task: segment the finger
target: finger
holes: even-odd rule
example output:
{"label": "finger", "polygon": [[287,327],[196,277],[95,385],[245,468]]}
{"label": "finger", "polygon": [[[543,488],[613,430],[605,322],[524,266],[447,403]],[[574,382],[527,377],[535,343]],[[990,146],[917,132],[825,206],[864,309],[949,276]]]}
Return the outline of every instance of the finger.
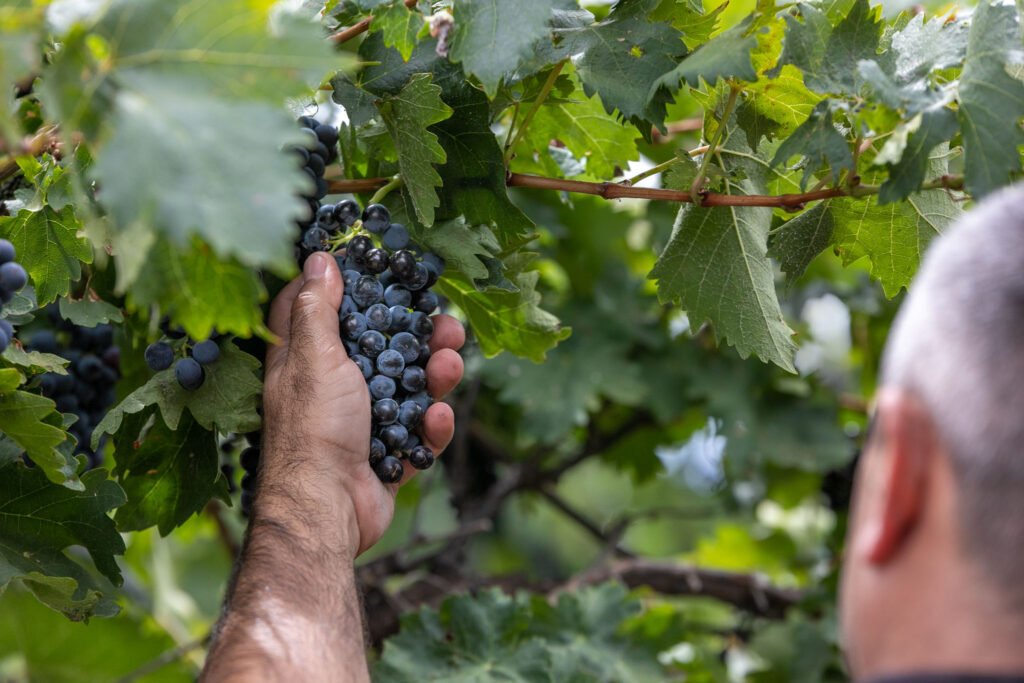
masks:
{"label": "finger", "polygon": [[287,347],[290,330],[290,318],[292,305],[302,285],[302,278],[298,277],[287,284],[279,293],[272,302],[268,316],[268,325],[271,331],[278,337],[278,341],[270,346],[267,353],[267,367],[268,371],[273,367],[282,364],[287,354]]}
{"label": "finger", "polygon": [[455,351],[449,348],[442,348],[431,356],[427,363],[426,370],[428,391],[435,400],[442,398],[454,388],[462,378],[464,366],[461,356]]}
{"label": "finger", "polygon": [[338,312],[343,294],[343,282],[333,255],[318,251],[307,258],[303,270],[303,283],[294,299],[291,307],[290,330],[288,346],[289,356],[315,349],[325,349],[340,343]]}
{"label": "finger", "polygon": [[459,350],[465,342],[465,331],[461,323],[450,315],[444,314],[439,314],[432,317],[434,325],[434,331],[429,344],[432,352],[445,348]]}

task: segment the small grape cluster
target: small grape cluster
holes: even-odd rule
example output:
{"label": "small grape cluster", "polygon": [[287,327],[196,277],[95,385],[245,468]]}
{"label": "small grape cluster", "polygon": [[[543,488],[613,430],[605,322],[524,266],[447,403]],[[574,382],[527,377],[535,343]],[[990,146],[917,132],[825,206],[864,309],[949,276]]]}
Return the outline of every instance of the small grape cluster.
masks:
{"label": "small grape cluster", "polygon": [[109,325],[101,324],[91,328],[74,325],[61,318],[56,307],[50,306],[46,311],[55,330],[44,329],[33,333],[26,347],[28,350],[59,355],[68,360],[67,375],[48,373],[41,376],[40,388],[44,396],[54,400],[58,411],[76,415],[77,421],[68,428],[78,441],[74,454],[85,454],[90,469],[102,465],[102,447],[96,452],[90,447],[93,430],[116,400],[115,385],[120,376],[120,348],[113,343],[113,328]]}
{"label": "small grape cluster", "polygon": [[[27,284],[27,274],[23,266],[15,262],[16,252],[11,242],[5,239],[0,239],[0,308],[12,299],[15,294]],[[14,338],[14,328],[7,319],[0,319],[0,353],[2,353]]]}
{"label": "small grape cluster", "polygon": [[371,403],[372,427],[369,461],[379,479],[387,484],[400,481],[404,473],[403,460],[416,469],[430,468],[435,456],[416,433],[432,400],[427,390],[426,365],[431,353],[428,343],[434,331],[430,315],[439,307],[439,298],[431,289],[445,269],[444,259],[412,244],[406,227],[392,221],[388,208],[376,203],[362,210],[356,201],[349,199],[319,208],[317,219],[303,234],[301,260],[316,251],[332,251],[342,273],[345,292],[339,314],[341,336],[350,359],[358,365],[368,385]]}
{"label": "small grape cluster", "polygon": [[305,116],[299,118],[300,132],[304,138],[301,145],[294,146],[290,150],[299,156],[303,172],[307,173],[315,183],[314,193],[303,197],[309,203],[310,211],[304,221],[300,221],[299,225],[304,230],[308,228],[316,218],[321,207],[320,201],[328,194],[328,186],[324,176],[326,167],[337,159],[338,133],[336,129],[311,117]]}
{"label": "small grape cluster", "polygon": [[245,435],[249,445],[241,451],[239,458],[243,473],[240,484],[242,491],[240,501],[242,516],[248,518],[251,512],[257,474],[260,462],[260,443],[261,433],[257,431]]}
{"label": "small grape cluster", "polygon": [[[194,391],[200,388],[205,380],[205,367],[216,363],[220,357],[220,349],[216,340],[212,338],[198,342],[187,338],[183,350],[188,354],[176,360],[176,352],[172,345],[164,341],[158,341],[149,345],[144,352],[145,362],[150,369],[159,372],[174,366],[175,377],[181,387],[187,391]],[[184,337],[184,333],[167,330],[168,336]]]}

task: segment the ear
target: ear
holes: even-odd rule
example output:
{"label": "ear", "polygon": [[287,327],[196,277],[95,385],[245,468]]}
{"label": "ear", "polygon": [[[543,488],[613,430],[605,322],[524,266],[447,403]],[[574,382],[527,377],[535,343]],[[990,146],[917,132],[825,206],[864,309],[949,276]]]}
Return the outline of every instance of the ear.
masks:
{"label": "ear", "polygon": [[933,420],[919,400],[905,390],[885,388],[877,396],[875,432],[867,454],[873,471],[864,482],[876,490],[864,492],[873,500],[865,507],[863,518],[858,522],[863,526],[857,544],[868,562],[875,564],[885,564],[894,559],[915,527],[927,497],[928,473],[935,457],[938,440]]}

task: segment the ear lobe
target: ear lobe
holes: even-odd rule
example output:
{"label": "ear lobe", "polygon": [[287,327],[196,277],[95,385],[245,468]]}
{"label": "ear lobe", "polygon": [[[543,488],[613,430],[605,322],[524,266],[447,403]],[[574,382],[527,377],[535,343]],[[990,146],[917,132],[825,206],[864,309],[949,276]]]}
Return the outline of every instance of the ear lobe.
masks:
{"label": "ear lobe", "polygon": [[877,413],[879,434],[871,456],[877,459],[879,493],[869,519],[864,519],[864,542],[867,560],[874,564],[884,564],[894,559],[916,526],[926,500],[928,472],[934,454],[937,441],[933,422],[921,403],[903,390],[885,390],[878,396]]}

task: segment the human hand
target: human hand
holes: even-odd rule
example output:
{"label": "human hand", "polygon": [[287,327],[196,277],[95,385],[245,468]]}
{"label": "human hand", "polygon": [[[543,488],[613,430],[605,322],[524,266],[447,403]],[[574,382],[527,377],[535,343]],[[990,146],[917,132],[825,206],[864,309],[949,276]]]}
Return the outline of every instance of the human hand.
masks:
{"label": "human hand", "polygon": [[[271,306],[268,326],[281,340],[268,350],[264,392],[263,462],[253,511],[254,521],[267,517],[295,533],[314,533],[324,542],[343,546],[355,556],[369,548],[381,537],[393,518],[395,493],[416,472],[409,466],[400,484],[383,485],[368,463],[371,418],[369,395],[363,375],[348,356],[339,334],[339,309],[343,293],[342,276],[332,255],[316,252],[307,259],[301,276],[284,287]],[[442,313],[433,317],[434,333],[430,343],[432,355],[427,365],[428,390],[436,401],[451,391],[462,377],[464,363],[457,352],[466,338],[460,322]],[[447,403],[434,403],[425,414],[421,428],[423,442],[438,455],[453,438],[454,415]]]}

